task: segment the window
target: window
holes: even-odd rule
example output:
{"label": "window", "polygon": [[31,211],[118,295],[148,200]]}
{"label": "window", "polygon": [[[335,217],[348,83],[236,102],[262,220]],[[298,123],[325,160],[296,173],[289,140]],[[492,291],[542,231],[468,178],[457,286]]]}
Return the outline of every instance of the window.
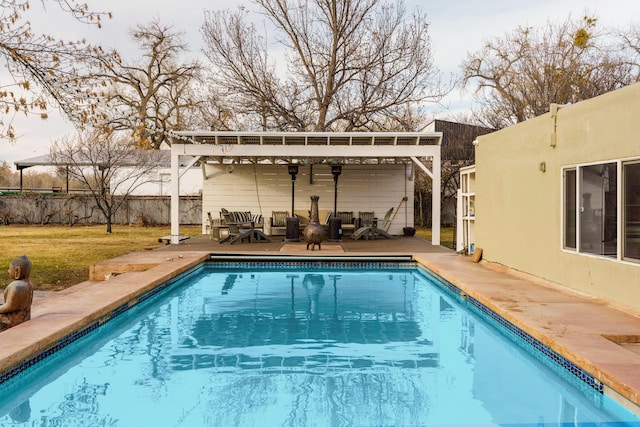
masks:
{"label": "window", "polygon": [[581,167],[579,191],[580,197],[580,252],[617,257],[617,242],[616,238],[617,224],[617,180],[616,163],[608,163]]}
{"label": "window", "polygon": [[602,163],[566,168],[563,173],[563,247],[569,250],[601,256],[640,262],[640,160]]}
{"label": "window", "polygon": [[623,258],[633,260],[640,260],[640,161],[635,162],[631,162],[623,164],[623,196],[624,200],[623,223],[624,223],[623,234],[624,238],[623,243]]}

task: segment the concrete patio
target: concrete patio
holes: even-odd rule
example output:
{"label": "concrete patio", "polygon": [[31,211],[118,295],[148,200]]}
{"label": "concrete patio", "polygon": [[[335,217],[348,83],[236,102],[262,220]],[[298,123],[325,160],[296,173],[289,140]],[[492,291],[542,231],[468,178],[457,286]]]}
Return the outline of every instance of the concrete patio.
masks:
{"label": "concrete patio", "polygon": [[0,375],[46,349],[53,346],[70,333],[107,316],[116,308],[180,273],[209,259],[210,254],[243,255],[318,256],[340,256],[409,255],[459,288],[464,294],[477,300],[593,376],[604,385],[605,393],[640,415],[640,317],[609,306],[605,301],[578,294],[552,283],[485,262],[473,263],[470,258],[414,237],[400,237],[388,240],[324,242],[321,250],[307,251],[305,242],[287,243],[280,239],[265,243],[220,244],[203,235],[186,240],[181,245],[170,245],[156,250],[131,254],[92,266],[92,280],[34,301],[32,320],[1,333],[0,360]]}

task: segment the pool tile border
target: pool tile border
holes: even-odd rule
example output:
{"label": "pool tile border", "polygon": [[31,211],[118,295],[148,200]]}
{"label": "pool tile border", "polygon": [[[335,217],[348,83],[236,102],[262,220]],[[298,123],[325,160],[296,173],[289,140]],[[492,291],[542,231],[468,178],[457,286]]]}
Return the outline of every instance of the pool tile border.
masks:
{"label": "pool tile border", "polygon": [[[569,360],[540,341],[522,329],[507,320],[478,300],[469,295],[461,289],[436,273],[430,270],[425,266],[418,264],[420,268],[435,278],[437,283],[448,290],[462,302],[466,302],[469,307],[474,309],[474,312],[484,318],[495,322],[503,332],[508,332],[511,337],[522,341],[520,345],[524,344],[536,352],[530,352],[534,357],[544,362],[554,362],[556,366],[596,391],[603,394],[605,387],[603,383],[591,374]],[[541,356],[547,357],[544,360]]]}
{"label": "pool tile border", "polygon": [[[526,332],[500,316],[473,297],[467,296],[466,300],[483,315],[498,323],[502,327],[529,346],[534,350],[539,352],[568,372],[592,388],[600,393],[604,393],[604,384],[592,375]],[[538,356],[535,352],[533,356]]]}
{"label": "pool tile border", "polygon": [[312,261],[308,260],[300,261],[293,261],[275,262],[271,261],[257,262],[227,261],[217,261],[213,260],[205,264],[205,266],[216,268],[279,268],[300,267],[310,269],[321,269],[325,268],[344,269],[362,268],[375,269],[396,269],[406,267],[416,268],[417,264],[415,261],[362,261],[340,260],[333,261],[323,260]]}

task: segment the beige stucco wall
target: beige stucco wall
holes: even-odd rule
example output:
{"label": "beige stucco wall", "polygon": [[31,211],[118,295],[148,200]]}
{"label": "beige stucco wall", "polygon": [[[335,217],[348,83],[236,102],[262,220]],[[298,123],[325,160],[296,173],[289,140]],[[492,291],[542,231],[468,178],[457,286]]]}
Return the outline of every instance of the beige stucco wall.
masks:
{"label": "beige stucco wall", "polygon": [[[557,115],[556,146],[551,146],[552,118],[551,113],[479,138],[476,148],[476,246],[482,248],[485,260],[499,263],[608,300],[615,305],[640,311],[640,264],[568,252],[562,249],[562,168],[571,165],[640,157],[640,83],[592,99],[560,108]],[[539,165],[545,163],[546,171],[542,172]]]}

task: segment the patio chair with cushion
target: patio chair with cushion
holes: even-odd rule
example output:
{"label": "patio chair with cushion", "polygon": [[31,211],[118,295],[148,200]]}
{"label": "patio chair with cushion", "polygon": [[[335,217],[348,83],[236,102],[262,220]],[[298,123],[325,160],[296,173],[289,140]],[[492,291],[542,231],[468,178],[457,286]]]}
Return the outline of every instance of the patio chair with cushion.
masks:
{"label": "patio chair with cushion", "polygon": [[245,223],[254,222],[254,229],[264,230],[264,225],[263,218],[261,214],[253,214],[249,211],[244,212],[240,211],[232,211],[230,213],[235,221],[235,222],[240,223]]}
{"label": "patio chair with cushion", "polygon": [[246,240],[249,242],[268,242],[269,240],[267,236],[262,231],[255,229],[255,223],[249,214],[248,220],[244,220],[246,216],[235,214],[232,213],[223,208],[221,211],[225,224],[228,228],[229,232],[228,236],[218,242],[223,243],[228,242],[232,244]]}
{"label": "patio chair with cushion", "polygon": [[355,220],[353,212],[342,211],[338,211],[337,216],[341,221],[341,227],[344,234],[352,234],[355,230]]}
{"label": "patio chair with cushion", "polygon": [[225,224],[228,228],[229,233],[228,236],[218,242],[221,243],[229,242],[231,244],[245,240],[250,241],[253,229],[253,225],[252,221],[244,222],[238,222],[236,217],[230,212],[223,208],[221,212]]}
{"label": "patio chair with cushion", "polygon": [[287,218],[289,217],[289,211],[272,211],[272,215],[270,221],[270,229],[269,234],[273,236],[278,235],[286,235]]}

